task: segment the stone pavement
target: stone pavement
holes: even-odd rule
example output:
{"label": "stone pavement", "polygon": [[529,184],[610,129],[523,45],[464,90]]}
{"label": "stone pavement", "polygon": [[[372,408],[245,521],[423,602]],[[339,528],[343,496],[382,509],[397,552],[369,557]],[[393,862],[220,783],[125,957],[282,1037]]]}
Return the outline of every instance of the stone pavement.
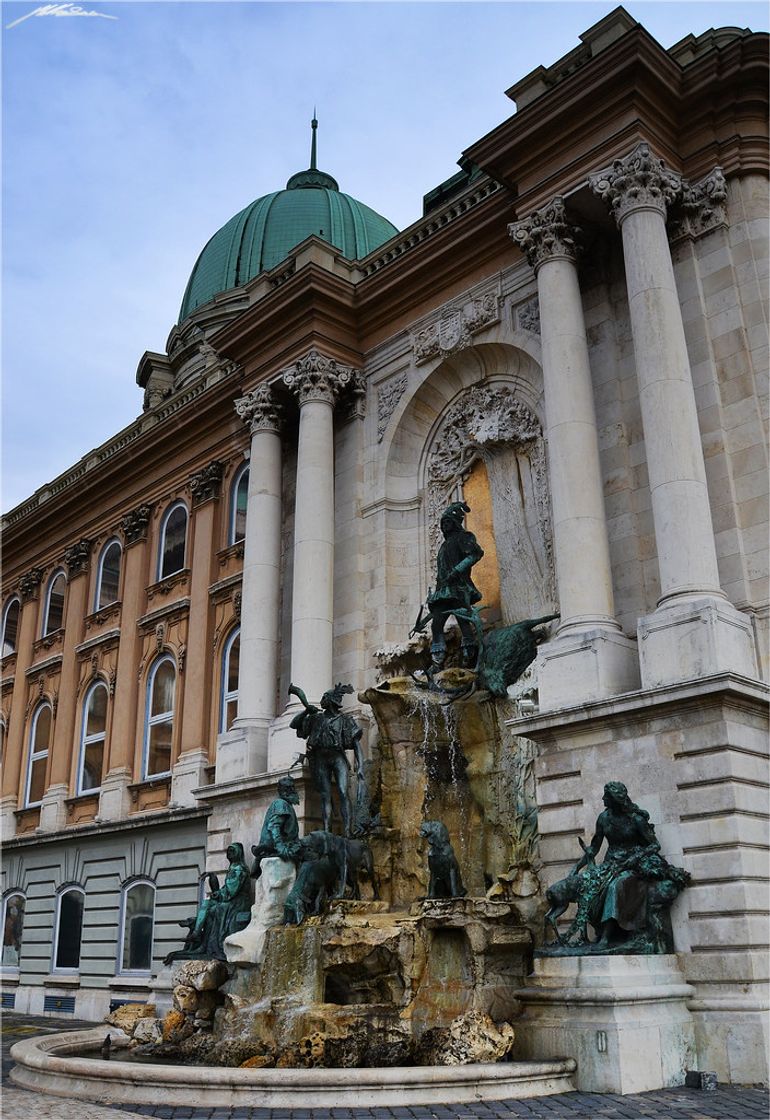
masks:
{"label": "stone pavement", "polygon": [[34,1035],[70,1029],[86,1028],[96,1024],[5,1013],[2,1025],[2,1120],[129,1120],[153,1116],[165,1120],[517,1120],[714,1120],[768,1120],[769,1104],[767,1090],[754,1087],[723,1087],[711,1092],[676,1088],[628,1096],[569,1093],[523,1101],[514,1100],[493,1102],[391,1108],[273,1109],[256,1107],[212,1108],[109,1105],[68,1100],[15,1088],[7,1083],[11,1064],[9,1049],[17,1040]]}

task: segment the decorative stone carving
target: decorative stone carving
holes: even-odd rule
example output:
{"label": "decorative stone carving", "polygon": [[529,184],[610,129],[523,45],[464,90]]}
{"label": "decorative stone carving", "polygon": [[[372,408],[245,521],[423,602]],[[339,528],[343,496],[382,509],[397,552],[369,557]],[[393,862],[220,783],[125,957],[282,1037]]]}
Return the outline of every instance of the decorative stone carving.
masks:
{"label": "decorative stone carving", "polygon": [[248,424],[252,435],[257,431],[264,430],[280,431],[284,411],[275,399],[273,388],[269,385],[263,384],[234,402],[235,409],[239,417]]}
{"label": "decorative stone carving", "polygon": [[413,334],[413,346],[416,363],[420,364],[439,356],[447,356],[471,345],[473,335],[493,323],[499,321],[499,296],[496,290],[474,297],[465,303],[443,309],[438,318]]}
{"label": "decorative stone carving", "polygon": [[540,318],[539,301],[537,297],[534,297],[516,308],[516,318],[519,329],[525,330],[540,335]]}
{"label": "decorative stone carving", "polygon": [[19,585],[19,590],[23,601],[25,602],[35,598],[44,575],[44,568],[36,567],[31,569],[20,578]]}
{"label": "decorative stone carving", "polygon": [[399,401],[406,390],[408,382],[408,375],[404,372],[387,380],[378,387],[377,394],[377,439],[380,443],[384,436],[389,421]]}
{"label": "decorative stone carving", "polygon": [[568,221],[563,198],[557,195],[549,205],[535,211],[526,219],[508,225],[508,231],[510,236],[526,255],[530,265],[536,270],[544,261],[555,258],[567,258],[573,261],[577,260],[578,250],[577,237],[580,231]]}
{"label": "decorative stone carving", "polygon": [[199,505],[208,500],[219,496],[224,470],[224,464],[218,460],[213,460],[205,467],[191,476],[189,483],[194,505]]}
{"label": "decorative stone carving", "polygon": [[669,221],[669,236],[673,240],[683,237],[697,238],[726,223],[725,204],[727,196],[726,180],[720,167],[716,167],[707,176],[693,184],[683,180],[682,196],[678,206],[674,208]]}
{"label": "decorative stone carving", "polygon": [[123,518],[121,524],[125,545],[128,546],[146,538],[152,511],[152,505],[145,504],[128,513]]}
{"label": "decorative stone carving", "polygon": [[668,208],[682,193],[682,180],[680,175],[666,168],[662,160],[652,154],[647,143],[642,142],[625,158],[615,160],[610,168],[589,177],[589,183],[593,192],[609,205],[618,224],[632,211],[638,209],[656,209],[665,216]]}
{"label": "decorative stone carving", "polygon": [[156,649],[158,654],[162,651],[165,640],[166,630],[164,623],[158,623],[155,628]]}
{"label": "decorative stone carving", "polygon": [[289,391],[297,396],[300,407],[312,400],[328,402],[333,405],[341,392],[348,387],[355,389],[357,371],[321,354],[314,349],[283,373],[283,383]]}
{"label": "decorative stone carving", "polygon": [[242,593],[239,589],[233,596],[233,610],[235,616],[239,621],[241,617],[242,599]]}
{"label": "decorative stone carving", "polygon": [[68,570],[68,575],[70,579],[88,570],[93,541],[83,538],[64,552],[64,560]]}

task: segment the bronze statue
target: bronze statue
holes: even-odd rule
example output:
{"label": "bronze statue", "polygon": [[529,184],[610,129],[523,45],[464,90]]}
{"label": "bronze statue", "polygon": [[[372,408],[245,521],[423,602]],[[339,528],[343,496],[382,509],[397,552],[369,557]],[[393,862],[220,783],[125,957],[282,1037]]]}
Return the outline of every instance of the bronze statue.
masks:
{"label": "bronze statue", "polygon": [[301,840],[302,858],[296,880],[287,897],[284,908],[284,924],[300,925],[307,916],[321,915],[329,898],[341,897],[344,892],[347,873],[347,864],[344,838],[335,836],[326,830],[319,830],[310,833]]}
{"label": "bronze statue", "polygon": [[181,924],[191,926],[182,949],[169,953],[164,959],[165,964],[182,959],[216,959],[225,960],[224,939],[248,925],[250,919],[251,897],[249,872],[244,861],[243,844],[235,842],[229,845],[226,853],[229,865],[224,884],[221,889],[216,875],[209,875],[210,895],[201,905],[193,922],[189,919]]}
{"label": "bronze statue", "polygon": [[[686,870],[670,865],[660,854],[660,847],[647,812],[630,800],[625,784],[610,781],[604,788],[605,810],[598,816],[594,837],[588,846],[581,842],[583,855],[566,878],[556,883],[545,892],[551,907],[544,921],[556,931],[555,921],[573,901],[577,904],[577,912],[567,932],[540,951],[543,955],[565,955],[632,953],[656,954],[673,952],[673,939],[668,911],[673,901],[689,882],[690,876]],[[608,846],[604,861],[597,865],[595,859],[605,839]],[[587,930],[589,924],[597,932],[597,941],[589,942]]]}
{"label": "bronze statue", "polygon": [[332,780],[336,783],[344,836],[351,835],[352,820],[349,787],[349,768],[346,752],[353,751],[355,773],[360,775],[363,764],[363,755],[360,743],[362,731],[352,716],[342,712],[343,695],[353,692],[352,686],[339,683],[322,695],[320,709],[309,703],[303,691],[291,683],[289,695],[297,695],[305,709],[293,718],[290,725],[299,737],[307,741],[307,758],[313,783],[321,798],[323,830],[329,832],[332,812]]}
{"label": "bronze statue", "polygon": [[261,874],[261,859],[274,856],[297,864],[301,857],[301,847],[299,839],[299,827],[294,806],[299,805],[299,796],[293,779],[290,775],[280,779],[278,783],[278,796],[269,806],[264,819],[258,845],[252,845],[251,850],[255,858],[251,872],[251,878],[258,878]]}
{"label": "bronze statue", "polygon": [[441,821],[428,820],[423,822],[420,828],[420,835],[428,840],[429,885],[427,899],[464,897],[467,893],[462,881],[459,866],[450,841],[447,828]]}
{"label": "bronze statue", "polygon": [[456,502],[449,505],[442,514],[440,525],[444,540],[438,551],[436,566],[436,589],[428,594],[427,605],[430,616],[432,637],[431,655],[434,672],[442,668],[446,658],[446,641],[444,630],[448,618],[454,614],[461,632],[463,664],[474,667],[479,651],[478,625],[471,608],[483,598],[470,577],[471,568],[482,559],[484,554],[473,533],[463,528],[463,515],[470,512],[470,507],[464,502]]}

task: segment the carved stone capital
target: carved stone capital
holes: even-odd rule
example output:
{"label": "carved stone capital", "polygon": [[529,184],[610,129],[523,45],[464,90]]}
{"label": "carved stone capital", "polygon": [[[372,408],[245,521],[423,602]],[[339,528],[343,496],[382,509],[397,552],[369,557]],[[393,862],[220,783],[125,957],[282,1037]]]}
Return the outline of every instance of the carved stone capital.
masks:
{"label": "carved stone capital", "polygon": [[357,384],[357,371],[321,354],[317,350],[312,350],[284,373],[282,380],[287,389],[296,395],[300,408],[309,401],[322,401],[333,406],[342,391]]}
{"label": "carved stone capital", "polygon": [[681,197],[678,204],[672,211],[669,223],[669,233],[672,240],[682,237],[697,238],[713,229],[726,224],[725,204],[727,197],[727,184],[721,168],[716,166],[710,173],[696,183],[683,180]]}
{"label": "carved stone capital", "polygon": [[80,574],[88,571],[93,541],[84,538],[79,541],[67,549],[64,554],[64,560],[68,570],[68,575],[70,579]]}
{"label": "carved stone capital", "polygon": [[549,205],[533,212],[527,219],[509,224],[508,229],[509,234],[526,255],[529,263],[535,270],[547,260],[559,258],[576,261],[578,253],[577,237],[579,230],[568,221],[563,198],[556,196]]}
{"label": "carved stone capital", "polygon": [[589,176],[589,183],[593,192],[609,205],[618,225],[633,211],[643,209],[658,210],[665,218],[669,206],[682,194],[682,177],[666,167],[661,159],[652,154],[647,143],[641,142],[628,156],[614,161],[611,167],[597,174]]}
{"label": "carved stone capital", "polygon": [[235,400],[234,405],[237,414],[249,427],[251,435],[261,430],[280,431],[283,418],[283,410],[276,400],[273,389],[270,385],[260,385],[256,389],[242,397]]}
{"label": "carved stone capital", "polygon": [[189,487],[192,495],[193,505],[199,505],[208,500],[219,496],[224,470],[224,464],[220,461],[214,460],[205,467],[193,474],[189,481]]}
{"label": "carved stone capital", "polygon": [[121,524],[124,536],[125,545],[128,546],[146,538],[150,519],[152,514],[152,506],[148,504],[138,507],[123,517]]}
{"label": "carved stone capital", "polygon": [[20,578],[19,585],[19,589],[21,597],[24,602],[34,599],[37,595],[39,587],[42,581],[44,574],[44,568],[35,567],[31,569]]}

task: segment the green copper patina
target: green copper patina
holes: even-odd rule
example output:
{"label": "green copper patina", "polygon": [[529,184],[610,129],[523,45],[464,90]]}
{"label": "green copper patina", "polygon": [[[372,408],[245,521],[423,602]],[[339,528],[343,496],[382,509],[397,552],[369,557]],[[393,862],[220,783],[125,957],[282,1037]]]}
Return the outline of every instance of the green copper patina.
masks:
{"label": "green copper patina", "polygon": [[336,179],[316,167],[316,120],[314,116],[311,167],[288,178],[285,190],[271,193],[257,199],[229,220],[207,243],[195,264],[184,295],[179,320],[183,321],[198,307],[206,303],[216,295],[244,284],[283,261],[291,250],[311,235],[315,235],[340,249],[346,258],[356,260],[365,257],[398,233],[397,227],[369,207],[339,190]]}

